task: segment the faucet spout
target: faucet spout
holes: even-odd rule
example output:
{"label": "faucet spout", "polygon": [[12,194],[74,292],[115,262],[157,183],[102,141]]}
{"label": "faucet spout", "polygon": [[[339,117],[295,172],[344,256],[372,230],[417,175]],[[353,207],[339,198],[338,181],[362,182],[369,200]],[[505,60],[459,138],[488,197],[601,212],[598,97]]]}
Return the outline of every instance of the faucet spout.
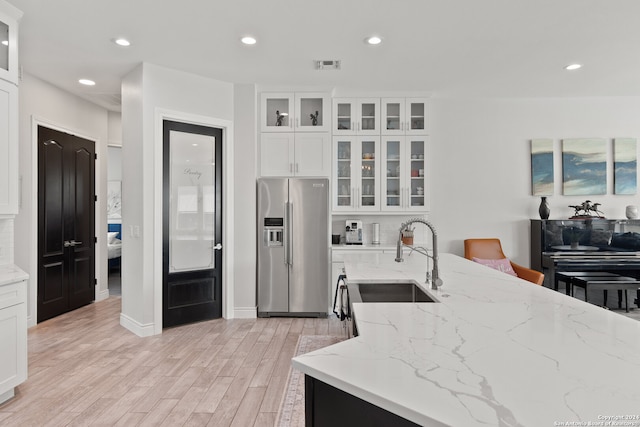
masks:
{"label": "faucet spout", "polygon": [[[435,227],[428,221],[421,218],[413,218],[401,224],[399,231],[395,262],[403,262],[403,255],[402,248],[403,244],[402,239],[402,232],[411,225],[415,223],[422,223],[430,229],[432,237],[432,246],[433,254],[431,257],[433,260],[433,268],[431,272],[427,271],[427,277],[427,282],[431,282],[431,289],[438,289],[438,287],[442,286],[443,280],[439,277],[438,258],[437,233]],[[428,262],[429,256],[426,252],[424,253],[427,257],[427,269],[428,270]]]}

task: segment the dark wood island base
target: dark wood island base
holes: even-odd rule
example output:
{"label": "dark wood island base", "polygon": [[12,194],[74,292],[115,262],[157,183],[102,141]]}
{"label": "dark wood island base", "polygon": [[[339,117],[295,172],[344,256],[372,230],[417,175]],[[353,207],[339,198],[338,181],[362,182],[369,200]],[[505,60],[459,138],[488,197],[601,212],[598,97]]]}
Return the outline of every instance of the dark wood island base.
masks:
{"label": "dark wood island base", "polygon": [[419,426],[419,425],[343,391],[305,374],[305,426],[310,427],[360,426],[375,427],[386,427],[390,426],[399,427]]}

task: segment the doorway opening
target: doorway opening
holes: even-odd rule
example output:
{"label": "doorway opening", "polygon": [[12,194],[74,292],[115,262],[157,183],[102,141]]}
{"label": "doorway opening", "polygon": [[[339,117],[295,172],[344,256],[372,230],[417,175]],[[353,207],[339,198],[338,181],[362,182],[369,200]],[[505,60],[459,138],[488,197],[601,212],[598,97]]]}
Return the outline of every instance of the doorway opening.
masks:
{"label": "doorway opening", "polygon": [[108,290],[110,296],[121,296],[121,266],[122,244],[122,217],[121,213],[122,175],[122,147],[118,145],[109,145],[107,148],[108,159],[107,182],[107,246],[108,262],[107,266],[108,278]]}

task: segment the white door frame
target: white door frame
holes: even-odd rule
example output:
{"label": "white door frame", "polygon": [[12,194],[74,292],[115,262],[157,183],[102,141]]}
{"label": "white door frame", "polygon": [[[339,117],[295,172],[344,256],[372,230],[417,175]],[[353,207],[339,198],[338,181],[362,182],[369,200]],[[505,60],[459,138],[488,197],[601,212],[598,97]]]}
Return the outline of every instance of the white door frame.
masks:
{"label": "white door frame", "polygon": [[[222,168],[223,184],[223,210],[222,214],[223,222],[223,244],[222,263],[223,268],[222,283],[222,314],[223,318],[234,318],[234,277],[233,266],[234,240],[231,236],[234,229],[233,213],[234,199],[232,182],[234,174],[233,121],[197,115],[159,108],[155,109],[155,131],[154,140],[157,147],[162,147],[163,121],[168,120],[210,127],[221,128],[223,132],[223,164]],[[155,149],[154,154],[154,236],[162,236],[163,230],[163,208],[162,204],[163,196],[163,149]],[[162,238],[154,240],[154,277],[158,278],[154,283],[154,334],[161,334],[163,321],[162,314],[162,264]]]}

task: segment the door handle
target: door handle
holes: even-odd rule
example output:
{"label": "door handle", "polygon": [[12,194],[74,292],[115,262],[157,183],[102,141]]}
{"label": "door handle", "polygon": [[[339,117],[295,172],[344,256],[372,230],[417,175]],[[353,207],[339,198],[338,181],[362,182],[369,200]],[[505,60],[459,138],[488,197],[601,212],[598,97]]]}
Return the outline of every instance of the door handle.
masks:
{"label": "door handle", "polygon": [[73,245],[68,241],[64,241],[64,247],[69,247]]}
{"label": "door handle", "polygon": [[64,247],[73,247],[78,245],[82,245],[82,242],[77,242],[74,240],[70,240],[72,241],[64,241]]}
{"label": "door handle", "polygon": [[293,202],[289,202],[289,210],[288,219],[289,219],[288,223],[289,231],[289,240],[288,251],[289,249],[288,259],[289,265],[293,266],[293,255],[292,244],[294,236],[293,235]]}
{"label": "door handle", "polygon": [[71,246],[75,246],[82,245],[82,242],[76,242],[75,240],[71,240],[70,242]]}
{"label": "door handle", "polygon": [[214,250],[222,250],[222,246],[221,243],[217,243],[216,245],[211,248]]}

